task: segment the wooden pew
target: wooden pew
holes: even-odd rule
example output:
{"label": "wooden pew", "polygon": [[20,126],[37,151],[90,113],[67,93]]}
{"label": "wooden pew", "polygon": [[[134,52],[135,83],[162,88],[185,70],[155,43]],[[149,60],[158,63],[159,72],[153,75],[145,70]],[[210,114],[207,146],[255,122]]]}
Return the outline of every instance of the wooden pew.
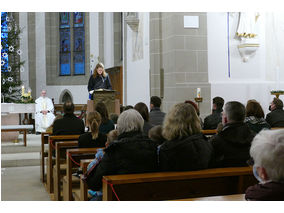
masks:
{"label": "wooden pew", "polygon": [[45,159],[48,155],[47,151],[46,153],[45,150],[45,144],[48,144],[48,139],[49,133],[43,132],[41,134],[41,142],[40,159],[40,178],[43,183],[46,183],[45,165]]}
{"label": "wooden pew", "polygon": [[184,199],[176,200],[172,200],[175,201],[245,201],[245,194],[231,194],[233,195],[216,196],[203,197],[195,198]]}
{"label": "wooden pew", "polygon": [[54,189],[54,200],[58,201],[61,200],[60,190],[62,185],[61,182],[61,178],[65,175],[66,171],[66,150],[72,148],[78,148],[78,141],[66,141],[62,142],[56,142],[55,157],[56,155],[55,164],[53,168]]}
{"label": "wooden pew", "polygon": [[53,162],[52,158],[52,154],[55,149],[55,143],[61,141],[71,141],[78,140],[78,139],[80,135],[56,135],[52,136],[49,136],[48,139],[48,154],[47,173],[47,192],[49,193],[53,193],[54,186],[53,185],[53,166],[55,162]]}
{"label": "wooden pew", "polygon": [[275,130],[284,129],[284,127],[272,127],[271,130]]}
{"label": "wooden pew", "polygon": [[213,135],[217,134],[217,130],[215,129],[211,129],[213,130],[201,130],[201,132],[205,135]]}
{"label": "wooden pew", "polygon": [[[72,190],[74,193],[74,197],[75,201],[88,201],[88,189],[87,185],[83,180],[83,176],[82,174],[80,177],[80,188],[79,190],[73,189]],[[80,167],[82,171],[82,172],[84,175],[87,171],[88,164],[91,163],[93,159],[85,159],[80,161]]]}
{"label": "wooden pew", "polygon": [[244,193],[247,187],[256,184],[257,182],[253,175],[251,167],[232,167],[230,168],[223,168],[209,169],[196,171],[174,172],[160,172],[154,173],[132,174],[105,176],[103,178],[103,201],[113,201],[118,200],[115,194],[112,190],[112,186],[120,200],[135,201],[173,200],[187,198],[191,198],[209,196],[236,194]]}
{"label": "wooden pew", "polygon": [[[75,163],[72,160],[72,159],[75,160],[76,162],[80,162],[80,160],[85,159],[94,159],[97,149],[102,149],[105,147],[101,147],[99,148],[84,148],[72,149],[68,149],[66,153],[66,158],[67,168],[66,175],[63,179],[63,197],[64,201],[71,201],[73,200],[72,191],[72,172],[74,167],[76,167]],[[80,180],[78,177],[77,182],[77,183],[79,187]],[[73,158],[71,159],[70,156],[71,156]]]}

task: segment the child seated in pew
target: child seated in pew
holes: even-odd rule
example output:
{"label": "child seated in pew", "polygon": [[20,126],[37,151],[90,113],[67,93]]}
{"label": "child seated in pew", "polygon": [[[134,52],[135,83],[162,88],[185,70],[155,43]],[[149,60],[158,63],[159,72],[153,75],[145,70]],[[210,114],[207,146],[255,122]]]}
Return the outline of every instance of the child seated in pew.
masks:
{"label": "child seated in pew", "polygon": [[80,136],[78,140],[78,147],[81,148],[89,148],[104,147],[107,139],[106,135],[99,132],[99,128],[101,121],[101,115],[96,111],[92,112],[89,112],[87,118],[87,125],[89,130],[88,132],[81,135]]}
{"label": "child seated in pew", "polygon": [[[95,159],[88,165],[87,169],[87,173],[91,171],[101,160],[104,154],[103,149],[98,149],[96,155],[95,154]],[[105,144],[106,148],[107,147],[113,142],[117,139],[118,135],[117,130],[111,130],[107,135],[107,142]],[[93,197],[89,200],[94,201],[102,200],[102,191],[98,191],[88,190],[88,193]]]}
{"label": "child seated in pew", "polygon": [[162,132],[162,126],[160,125],[156,125],[158,126],[155,126],[149,130],[148,135],[149,138],[158,145],[161,145],[166,139],[163,137]]}

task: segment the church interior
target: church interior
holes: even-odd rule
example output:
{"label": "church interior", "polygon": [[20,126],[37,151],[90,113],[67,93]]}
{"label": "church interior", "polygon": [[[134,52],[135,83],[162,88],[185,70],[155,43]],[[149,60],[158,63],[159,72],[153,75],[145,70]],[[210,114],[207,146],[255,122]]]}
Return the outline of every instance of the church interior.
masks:
{"label": "church interior", "polygon": [[[153,173],[135,171],[131,172],[106,173],[101,182],[101,190],[90,189],[91,181],[90,163],[98,158],[95,172],[102,168],[104,157],[100,158],[99,154],[116,159],[111,153],[113,144],[106,144],[106,152],[97,148],[79,148],[78,141],[83,133],[90,131],[93,137],[93,122],[87,120],[90,112],[98,111],[103,123],[104,117],[97,107],[102,101],[108,111],[107,119],[112,120],[119,141],[123,131],[119,125],[122,120],[130,118],[120,116],[135,111],[140,113],[144,121],[144,125],[149,122],[141,113],[139,107],[146,106],[146,115],[150,115],[154,104],[151,97],[157,97],[161,100],[160,109],[166,115],[160,127],[166,143],[172,140],[166,133],[174,130],[174,120],[170,120],[170,116],[181,107],[187,110],[186,102],[193,102],[189,110],[199,108],[193,113],[198,117],[199,129],[208,144],[215,137],[219,137],[226,128],[222,127],[204,128],[207,117],[216,110],[214,101],[214,97],[222,97],[224,105],[219,122],[225,125],[224,114],[228,114],[229,103],[238,102],[248,115],[248,103],[252,100],[259,105],[263,113],[262,120],[267,118],[273,104],[277,105],[275,98],[283,104],[284,98],[284,12],[258,12],[252,10],[248,12],[118,12],[1,12],[1,201],[89,201],[100,195],[104,201],[126,200],[143,201],[243,201],[248,200],[246,192],[247,188],[257,183],[252,166],[204,167],[204,169],[180,170],[148,170]],[[81,120],[84,129],[82,133],[66,134],[55,134],[56,124],[68,112],[68,103],[72,104],[74,115]],[[97,65],[100,63],[111,83],[111,89],[89,89],[88,82],[98,71]],[[282,142],[282,153],[278,157],[284,160],[284,119],[282,125],[268,127],[279,134],[279,143]],[[37,119],[49,120],[49,126],[53,126],[53,133],[37,129]],[[254,138],[248,143],[256,143],[264,135],[264,131],[254,133]],[[167,153],[167,147],[162,143],[156,146],[162,161],[162,152]],[[249,145],[246,154],[253,156],[253,146]],[[125,161],[114,162],[115,168],[121,166]],[[41,97],[48,97],[49,102],[41,102]],[[199,164],[203,161],[196,157],[195,163]],[[134,128],[124,122],[125,128]],[[105,142],[109,139],[109,134],[105,134]],[[39,102],[44,109],[38,109]],[[261,170],[257,170],[263,180]],[[131,107],[130,111],[126,110],[127,105]],[[168,160],[171,155],[164,154]],[[190,132],[196,131],[190,126]],[[244,141],[251,136],[246,135]],[[46,115],[52,114],[52,119]],[[111,119],[116,115],[116,121]],[[282,193],[280,200],[284,200]],[[42,117],[37,117],[38,112]]]}

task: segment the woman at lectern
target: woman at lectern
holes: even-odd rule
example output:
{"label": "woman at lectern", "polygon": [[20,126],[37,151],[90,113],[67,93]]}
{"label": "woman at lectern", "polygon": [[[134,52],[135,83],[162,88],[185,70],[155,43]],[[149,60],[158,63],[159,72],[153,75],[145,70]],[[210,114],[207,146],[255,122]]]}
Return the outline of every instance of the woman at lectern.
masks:
{"label": "woman at lectern", "polygon": [[91,74],[88,84],[88,91],[90,95],[90,99],[93,99],[93,95],[94,90],[103,89],[113,90],[112,89],[112,88],[109,76],[106,72],[102,63],[98,63],[95,68],[93,74],[92,76]]}

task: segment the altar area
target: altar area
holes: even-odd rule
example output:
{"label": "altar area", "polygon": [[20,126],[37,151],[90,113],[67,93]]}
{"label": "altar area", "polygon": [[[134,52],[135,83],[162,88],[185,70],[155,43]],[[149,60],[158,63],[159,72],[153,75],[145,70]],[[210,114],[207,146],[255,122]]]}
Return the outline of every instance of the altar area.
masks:
{"label": "altar area", "polygon": [[[25,104],[5,103],[1,103],[1,126],[12,125],[18,125],[29,124],[30,122],[28,116],[28,114],[34,114],[35,112],[35,104],[33,103]],[[19,134],[19,132],[15,131],[17,132],[2,132],[1,135],[1,141],[17,141]],[[22,121],[21,118],[20,114],[24,114],[24,118]]]}

